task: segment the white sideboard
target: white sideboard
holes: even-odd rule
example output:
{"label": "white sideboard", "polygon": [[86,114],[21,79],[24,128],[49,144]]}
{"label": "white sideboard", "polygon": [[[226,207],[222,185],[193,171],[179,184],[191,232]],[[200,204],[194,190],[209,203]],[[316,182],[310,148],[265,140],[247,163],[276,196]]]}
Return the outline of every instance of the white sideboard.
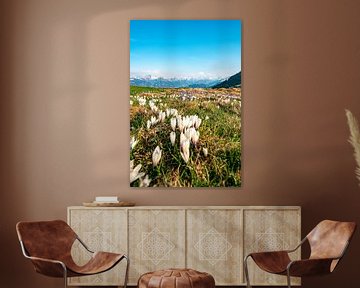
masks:
{"label": "white sideboard", "polygon": [[[182,268],[186,267],[210,273],[214,276],[217,285],[241,286],[245,284],[243,269],[243,259],[245,255],[251,252],[294,248],[301,241],[301,208],[297,206],[163,206],[110,207],[89,208],[80,206],[68,207],[68,223],[88,246],[93,250],[108,251],[129,254],[130,261],[129,285],[136,285],[140,275],[146,272],[167,268]],[[126,263],[121,263],[117,267],[107,272],[92,276],[70,278],[69,285],[103,286],[110,285],[122,285]],[[286,277],[265,273],[255,266],[253,262],[249,261],[250,280],[253,285],[286,285]],[[87,261],[89,256],[80,245],[75,244],[72,251],[74,259],[81,264]],[[300,280],[296,277],[291,281],[295,285],[300,285]],[[299,250],[293,256],[300,259],[301,250]]]}

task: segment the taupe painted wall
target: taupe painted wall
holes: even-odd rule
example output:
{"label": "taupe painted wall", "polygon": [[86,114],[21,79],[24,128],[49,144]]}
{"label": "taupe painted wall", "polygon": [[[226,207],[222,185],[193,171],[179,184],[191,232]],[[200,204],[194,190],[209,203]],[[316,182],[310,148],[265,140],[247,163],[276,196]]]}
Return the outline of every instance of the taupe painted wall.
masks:
{"label": "taupe painted wall", "polygon": [[[336,1],[182,0],[72,0],[64,1],[36,0],[0,1],[0,35],[1,39],[0,86],[1,169],[0,274],[0,287],[62,287],[62,281],[43,277],[32,272],[31,266],[21,256],[15,233],[15,223],[20,220],[65,218],[67,206],[89,201],[96,195],[118,194],[122,199],[135,201],[138,205],[301,205],[303,209],[303,234],[323,218],[360,221],[360,189],[353,173],[355,165],[351,147],[347,142],[348,132],[343,108],[350,108],[360,119],[360,1]],[[234,18],[243,20],[243,91],[244,99],[243,122],[244,131],[243,146],[243,187],[239,189],[160,189],[137,190],[129,188],[129,118],[128,114],[129,74],[129,20],[140,18],[169,19]],[[328,277],[303,280],[303,287],[341,287],[356,288],[359,269],[357,260],[360,256],[360,236],[356,235],[348,253],[336,273]]]}

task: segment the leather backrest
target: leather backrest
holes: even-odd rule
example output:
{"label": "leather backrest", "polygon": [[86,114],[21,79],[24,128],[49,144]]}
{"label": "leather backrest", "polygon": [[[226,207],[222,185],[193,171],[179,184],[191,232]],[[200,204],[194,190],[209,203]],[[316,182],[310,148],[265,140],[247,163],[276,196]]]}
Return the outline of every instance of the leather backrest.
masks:
{"label": "leather backrest", "polygon": [[71,248],[76,238],[76,234],[67,223],[61,220],[55,220],[53,221],[27,222],[21,222],[17,223],[16,228],[19,239],[24,245],[27,252],[30,256],[59,260],[68,258],[71,254]]}
{"label": "leather backrest", "polygon": [[351,239],[354,232],[356,228],[356,223],[352,222],[341,222],[328,220],[324,220],[317,225],[307,236],[311,249],[311,253],[310,258],[336,258],[341,256],[341,255],[347,247],[348,243]]}

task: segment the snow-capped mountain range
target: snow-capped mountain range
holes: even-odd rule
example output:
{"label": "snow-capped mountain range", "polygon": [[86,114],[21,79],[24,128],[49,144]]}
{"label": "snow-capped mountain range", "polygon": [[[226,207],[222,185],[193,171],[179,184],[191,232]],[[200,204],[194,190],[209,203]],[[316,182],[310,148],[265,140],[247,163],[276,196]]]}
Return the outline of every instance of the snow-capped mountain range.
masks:
{"label": "snow-capped mountain range", "polygon": [[172,78],[156,77],[149,75],[142,77],[130,77],[130,85],[133,86],[151,87],[166,88],[222,88],[241,87],[241,72],[240,72],[226,78],[213,79],[211,78]]}
{"label": "snow-capped mountain range", "polygon": [[211,87],[225,80],[226,79],[206,79],[184,78],[171,78],[155,77],[150,75],[145,77],[130,77],[130,85],[135,86],[155,87],[168,88],[180,88],[184,87],[197,88],[206,88]]}

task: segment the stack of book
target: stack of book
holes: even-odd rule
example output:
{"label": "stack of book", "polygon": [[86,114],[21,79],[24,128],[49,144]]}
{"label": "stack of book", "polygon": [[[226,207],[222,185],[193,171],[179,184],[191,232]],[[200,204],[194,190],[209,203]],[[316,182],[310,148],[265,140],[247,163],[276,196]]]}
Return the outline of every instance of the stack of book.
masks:
{"label": "stack of book", "polygon": [[92,202],[94,203],[100,204],[111,203],[118,203],[120,202],[117,196],[99,196],[94,199],[96,200]]}
{"label": "stack of book", "polygon": [[99,197],[95,197],[95,200],[91,202],[85,202],[84,201],[83,206],[88,207],[128,207],[135,206],[135,202],[131,202],[119,200],[117,196],[97,196]]}

